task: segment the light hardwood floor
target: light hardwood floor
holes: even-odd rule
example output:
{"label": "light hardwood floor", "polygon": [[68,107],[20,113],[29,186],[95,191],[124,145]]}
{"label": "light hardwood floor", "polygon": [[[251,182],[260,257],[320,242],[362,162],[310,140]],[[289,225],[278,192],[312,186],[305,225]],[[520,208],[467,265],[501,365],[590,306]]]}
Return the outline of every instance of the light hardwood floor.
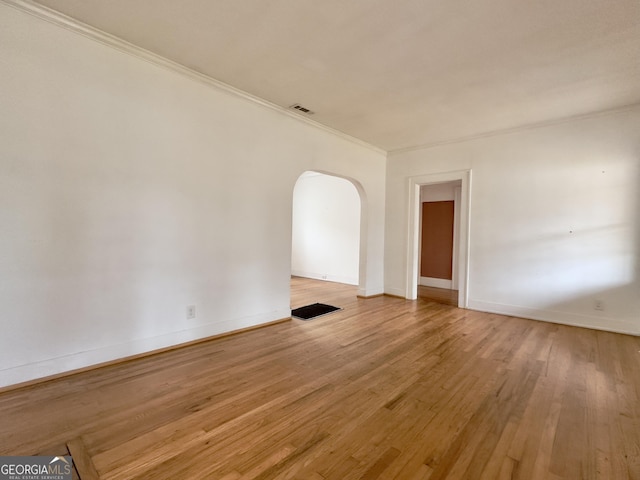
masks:
{"label": "light hardwood floor", "polygon": [[319,301],[342,307],[342,311],[309,321],[295,320],[92,371],[0,395],[0,455],[28,455],[61,450],[70,440],[103,479],[298,479],[302,480],[397,479],[640,479],[640,338],[463,310],[425,300],[411,301],[388,297],[357,299],[355,287],[294,278],[292,282],[292,308]]}
{"label": "light hardwood floor", "polygon": [[421,299],[453,306],[458,306],[458,290],[445,289],[432,287],[418,285],[418,295]]}

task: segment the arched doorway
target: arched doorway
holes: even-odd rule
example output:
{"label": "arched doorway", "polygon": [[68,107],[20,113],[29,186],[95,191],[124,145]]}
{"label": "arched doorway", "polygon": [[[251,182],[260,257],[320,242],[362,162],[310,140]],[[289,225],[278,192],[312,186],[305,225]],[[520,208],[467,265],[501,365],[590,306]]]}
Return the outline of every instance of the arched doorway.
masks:
{"label": "arched doorway", "polygon": [[321,172],[307,171],[299,177],[294,187],[292,217],[292,252],[291,267],[292,275],[320,280],[356,285],[360,285],[360,257],[362,204],[359,191],[350,180]]}

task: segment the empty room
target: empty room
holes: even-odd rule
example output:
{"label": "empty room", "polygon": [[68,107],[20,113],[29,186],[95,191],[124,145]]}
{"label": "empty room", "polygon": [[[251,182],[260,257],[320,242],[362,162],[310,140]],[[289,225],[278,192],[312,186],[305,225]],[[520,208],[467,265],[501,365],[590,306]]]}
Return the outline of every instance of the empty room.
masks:
{"label": "empty room", "polygon": [[640,479],[640,3],[636,0],[443,2],[407,0],[338,1],[0,0],[0,478],[349,480],[354,479]]}

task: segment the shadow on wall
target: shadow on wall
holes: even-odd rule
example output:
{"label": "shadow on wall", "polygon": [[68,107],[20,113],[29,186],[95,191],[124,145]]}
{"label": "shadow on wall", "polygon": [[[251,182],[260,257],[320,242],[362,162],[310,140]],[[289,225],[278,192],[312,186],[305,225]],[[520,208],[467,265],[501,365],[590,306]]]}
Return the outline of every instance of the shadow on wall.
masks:
{"label": "shadow on wall", "polygon": [[[485,311],[573,325],[640,335],[640,151],[633,157],[609,158],[593,161],[576,159],[570,168],[548,172],[554,177],[548,182],[539,180],[536,185],[518,179],[525,189],[519,194],[513,186],[505,190],[505,195],[513,195],[507,203],[498,191],[488,209],[489,214],[505,213],[501,220],[510,230],[477,229],[474,253],[474,296],[470,301],[470,308]],[[495,213],[494,208],[501,203],[507,207]]]}
{"label": "shadow on wall", "polygon": [[[626,177],[621,177],[621,183],[614,194],[619,201],[604,205],[593,205],[602,199],[596,195],[591,204],[583,207],[601,210],[593,216],[600,221],[585,228],[575,228],[562,237],[571,239],[566,242],[558,238],[546,238],[544,249],[558,249],[560,244],[571,247],[565,251],[561,261],[553,264],[539,267],[548,271],[537,271],[542,280],[548,282],[556,291],[551,292],[558,300],[544,307],[544,311],[553,312],[562,322],[565,318],[568,323],[587,327],[640,335],[640,159],[635,165],[635,170]],[[602,222],[604,218],[624,220],[610,223]],[[602,212],[608,208],[616,211]]]}

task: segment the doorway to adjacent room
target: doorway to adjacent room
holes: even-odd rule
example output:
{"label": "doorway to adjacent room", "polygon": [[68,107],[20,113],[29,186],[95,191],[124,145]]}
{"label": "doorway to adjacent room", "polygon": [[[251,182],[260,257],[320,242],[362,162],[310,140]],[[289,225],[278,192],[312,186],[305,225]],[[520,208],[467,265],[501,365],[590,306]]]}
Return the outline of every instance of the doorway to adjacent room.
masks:
{"label": "doorway to adjacent room", "polygon": [[[421,274],[421,254],[423,202],[423,191],[429,192],[429,187],[435,187],[434,190],[451,188],[455,191],[459,186],[459,193],[454,193],[454,231],[451,250],[451,279],[440,279],[433,277],[437,280],[444,280],[452,283],[439,284],[447,290],[457,290],[457,301],[452,302],[458,307],[466,308],[468,297],[467,287],[468,281],[469,233],[469,213],[471,170],[460,171],[409,177],[409,220],[407,240],[406,288],[405,297],[409,299],[417,299],[421,281],[425,278]],[[459,196],[459,201],[455,203],[455,195]],[[424,288],[440,288],[437,286],[430,286]],[[455,220],[456,211],[458,220]]]}
{"label": "doorway to adjacent room", "polygon": [[452,305],[458,305],[458,280],[457,267],[459,252],[459,233],[461,186],[461,181],[457,181],[420,186],[420,255],[418,296],[425,299]]}
{"label": "doorway to adjacent room", "polygon": [[[364,192],[360,184],[355,180],[322,172],[306,171],[298,179],[293,190],[292,219],[291,272],[292,280],[312,279],[347,286],[356,286],[358,291],[366,292],[366,229],[366,205]],[[292,292],[291,309],[301,307],[296,303]],[[325,299],[317,298],[313,303],[325,303]]]}

